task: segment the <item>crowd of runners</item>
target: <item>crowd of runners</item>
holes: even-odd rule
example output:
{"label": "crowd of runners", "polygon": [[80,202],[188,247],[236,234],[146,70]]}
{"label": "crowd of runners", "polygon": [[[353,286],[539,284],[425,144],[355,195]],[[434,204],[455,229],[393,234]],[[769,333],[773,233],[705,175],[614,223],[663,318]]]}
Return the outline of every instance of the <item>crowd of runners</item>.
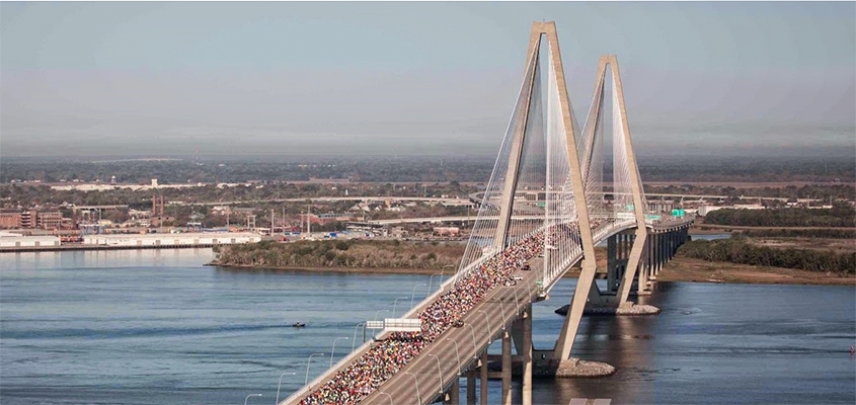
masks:
{"label": "crowd of runners", "polygon": [[[474,307],[481,302],[494,287],[507,283],[511,278],[511,274],[522,267],[528,260],[542,253],[545,244],[544,232],[538,232],[516,242],[498,254],[487,259],[476,268],[459,277],[453,288],[442,294],[418,315],[422,322],[422,333],[394,332],[382,341],[374,343],[368,351],[344,369],[340,371],[330,380],[312,392],[299,403],[303,405],[337,404],[346,405],[357,404],[400,370],[428,344],[432,342],[444,332],[457,323]],[[550,237],[555,239],[569,230],[553,228]]]}

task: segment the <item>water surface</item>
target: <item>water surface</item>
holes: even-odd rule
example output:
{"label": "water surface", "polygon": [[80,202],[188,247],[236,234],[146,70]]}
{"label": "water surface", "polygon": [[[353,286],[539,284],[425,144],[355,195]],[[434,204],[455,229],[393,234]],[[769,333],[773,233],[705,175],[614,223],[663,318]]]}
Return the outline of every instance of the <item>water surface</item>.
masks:
{"label": "water surface", "polygon": [[[247,394],[262,393],[263,398],[250,398],[250,403],[273,403],[281,372],[283,397],[303,385],[309,353],[326,352],[326,357],[314,357],[308,375],[312,379],[328,365],[333,340],[338,337],[336,360],[350,350],[355,324],[377,315],[390,316],[395,298],[400,296],[396,310],[399,315],[409,307],[412,290],[416,301],[427,294],[427,276],[289,272],[273,273],[234,272],[201,265],[214,257],[209,249],[187,250],[26,253],[0,255],[0,403],[5,404],[241,404]],[[538,404],[566,404],[573,398],[612,398],[614,403],[702,403],[853,404],[856,400],[856,363],[847,351],[856,339],[856,289],[850,287],[661,283],[650,302],[664,309],[660,316],[639,318],[585,318],[574,351],[578,357],[609,362],[619,368],[616,376],[593,380],[536,381],[533,397]],[[537,304],[534,310],[534,343],[541,348],[552,345],[564,319],[552,311],[570,300],[575,280],[562,280],[551,294],[552,300]],[[499,382],[491,382],[491,404],[499,400]],[[297,320],[310,324],[306,329],[293,329],[289,325]]]}

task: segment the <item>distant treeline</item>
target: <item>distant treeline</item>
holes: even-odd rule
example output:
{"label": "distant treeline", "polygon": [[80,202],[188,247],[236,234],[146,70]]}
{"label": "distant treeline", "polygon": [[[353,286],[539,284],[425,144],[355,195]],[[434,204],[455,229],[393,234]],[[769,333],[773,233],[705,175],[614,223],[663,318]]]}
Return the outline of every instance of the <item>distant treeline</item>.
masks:
{"label": "distant treeline", "polygon": [[[443,182],[455,180],[461,182],[485,182],[489,179],[495,160],[495,149],[476,156],[453,155],[433,156],[333,156],[245,157],[227,158],[216,156],[197,158],[188,156],[174,160],[132,160],[117,158],[109,160],[96,157],[94,162],[87,159],[12,158],[6,157],[0,162],[0,183],[7,183],[13,180],[38,180],[44,183],[77,180],[88,182],[98,179],[107,183],[114,175],[119,183],[149,183],[151,178],[157,178],[161,184],[181,184],[201,182],[291,181],[317,179],[349,179],[356,182]],[[639,170],[644,181],[673,181],[706,182],[732,181],[743,182],[789,182],[796,181],[853,183],[856,178],[852,156],[791,158],[783,159],[778,156],[748,158],[741,156],[728,157],[712,156],[645,156],[639,156]]]}
{"label": "distant treeline", "polygon": [[792,238],[823,238],[846,239],[856,239],[856,228],[826,228],[822,229],[769,229],[747,230],[741,232],[743,236],[752,237],[769,237]]}
{"label": "distant treeline", "polygon": [[780,209],[749,210],[743,209],[723,209],[711,212],[705,215],[704,224],[743,226],[774,227],[840,227],[851,228],[856,227],[856,210],[844,204],[837,204],[831,209],[784,208]]}
{"label": "distant treeline", "polygon": [[782,249],[753,245],[745,238],[736,236],[731,238],[711,241],[703,240],[695,240],[687,243],[680,247],[679,254],[687,257],[706,260],[713,262],[717,261],[752,265],[800,269],[809,271],[847,273],[852,274],[856,273],[856,252],[838,253],[806,249],[798,249],[790,248]]}
{"label": "distant treeline", "polygon": [[454,267],[448,271],[453,272],[463,255],[465,246],[461,244],[417,243],[389,241],[338,240],[340,241],[303,241],[292,243],[279,243],[268,241],[258,243],[218,247],[215,264],[226,266],[245,266],[262,268],[295,267],[315,268],[321,267],[372,268],[384,269],[389,268],[436,269]]}

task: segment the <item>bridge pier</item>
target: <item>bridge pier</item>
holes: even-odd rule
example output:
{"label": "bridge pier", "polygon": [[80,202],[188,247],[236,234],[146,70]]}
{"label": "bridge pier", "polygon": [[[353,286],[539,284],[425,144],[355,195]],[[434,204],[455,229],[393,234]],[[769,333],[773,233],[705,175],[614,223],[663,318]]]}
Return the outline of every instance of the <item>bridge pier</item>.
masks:
{"label": "bridge pier", "polygon": [[[637,296],[644,295],[651,295],[651,290],[649,282],[649,268],[643,263],[647,261],[647,251],[650,244],[646,236],[646,240],[642,248],[643,252],[638,265],[636,281],[636,290]],[[624,302],[620,303],[624,305]]]}
{"label": "bridge pier", "polygon": [[447,404],[452,405],[459,405],[460,395],[460,378],[455,379],[450,388],[448,397],[449,397]]}
{"label": "bridge pier", "polygon": [[654,241],[655,237],[653,236],[649,239],[649,243],[646,244],[645,255],[645,270],[648,275],[648,279],[652,281],[656,281],[657,275],[653,265],[653,253]]}
{"label": "bridge pier", "polygon": [[512,374],[511,365],[511,336],[507,331],[502,334],[502,369],[501,373],[502,379],[502,405],[511,405],[511,399],[512,395],[511,388],[511,378]]}
{"label": "bridge pier", "polygon": [[488,405],[488,356],[486,348],[482,353],[480,357],[480,369],[479,367],[480,375],[480,405]]}
{"label": "bridge pier", "polygon": [[467,388],[467,405],[476,405],[476,370],[474,365],[468,370],[466,375],[467,377],[466,390]]}
{"label": "bridge pier", "polygon": [[[624,232],[607,237],[607,290],[602,292],[595,283],[591,284],[585,309],[583,313],[587,315],[649,315],[659,313],[659,309],[649,305],[639,305],[627,300],[631,292],[637,296],[650,295],[653,291],[652,286],[664,264],[669,262],[675,255],[679,247],[689,240],[689,223],[679,227],[648,234],[648,229],[643,233],[638,229],[633,233]],[[572,305],[567,305],[556,311],[562,315],[570,314]]]}
{"label": "bridge pier", "polygon": [[632,292],[638,295],[650,294],[650,288],[649,277],[650,271],[648,263],[650,259],[649,251],[653,242],[647,235],[647,229],[638,229],[634,231],[618,233],[607,238],[607,289],[602,293],[595,283],[591,284],[588,302],[584,311],[585,315],[639,315],[654,314],[659,312],[658,308],[647,306],[639,306],[627,300]]}
{"label": "bridge pier", "polygon": [[531,305],[523,314],[523,349],[521,353],[523,366],[522,374],[522,405],[532,405],[532,326]]}

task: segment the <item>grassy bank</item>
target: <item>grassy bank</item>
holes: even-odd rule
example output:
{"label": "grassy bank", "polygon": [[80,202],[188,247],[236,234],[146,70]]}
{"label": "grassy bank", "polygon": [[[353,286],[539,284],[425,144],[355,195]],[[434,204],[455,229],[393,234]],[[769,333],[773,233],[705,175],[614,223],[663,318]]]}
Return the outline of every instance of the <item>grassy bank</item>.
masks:
{"label": "grassy bank", "polygon": [[370,269],[386,270],[397,269],[408,272],[422,270],[427,271],[457,268],[466,247],[462,244],[425,243],[390,241],[338,240],[336,241],[304,241],[292,243],[277,243],[272,241],[250,244],[226,246],[216,249],[217,257],[211,264],[228,267],[251,268],[306,269],[350,269],[364,271]]}
{"label": "grassy bank", "polygon": [[856,285],[856,275],[847,275],[772,267],[757,266],[724,262],[714,262],[678,256],[666,265],[657,277],[658,282],[695,282],[728,283],[771,284],[804,284],[827,285]]}
{"label": "grassy bank", "polygon": [[[435,274],[443,270],[448,275],[456,271],[465,246],[461,244],[439,244],[386,241],[337,241],[317,241],[283,244],[268,242],[250,245],[219,247],[217,259],[210,264],[228,268],[232,271],[263,272],[332,272],[362,274]],[[794,284],[856,285],[856,275],[833,272],[813,271],[705,260],[680,254],[667,264],[658,277],[659,281]],[[598,271],[602,277],[606,269],[606,247],[595,248]],[[565,274],[565,278],[576,278],[579,274],[579,267],[575,266]]]}
{"label": "grassy bank", "polygon": [[843,250],[835,251],[829,249],[823,250],[816,248],[803,249],[795,247],[803,245],[790,241],[789,245],[774,241],[770,243],[740,236],[732,236],[731,238],[711,241],[703,240],[697,240],[689,242],[680,247],[677,256],[714,262],[723,262],[764,267],[775,267],[824,273],[856,274],[856,252]]}

